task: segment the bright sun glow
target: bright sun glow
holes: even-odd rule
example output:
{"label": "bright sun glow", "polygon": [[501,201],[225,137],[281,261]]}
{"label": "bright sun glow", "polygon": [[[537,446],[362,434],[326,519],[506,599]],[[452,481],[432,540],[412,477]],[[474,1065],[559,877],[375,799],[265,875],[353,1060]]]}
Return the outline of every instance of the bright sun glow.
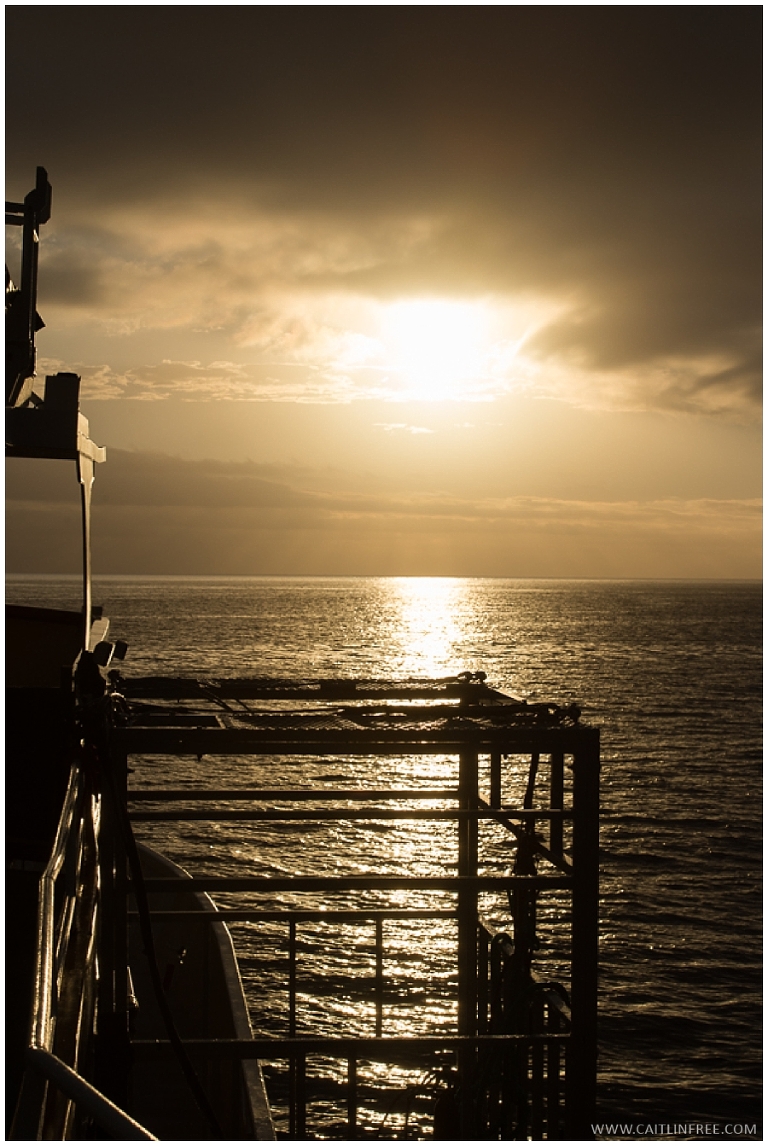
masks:
{"label": "bright sun glow", "polygon": [[393,304],[388,307],[383,318],[382,338],[388,363],[400,376],[413,397],[427,399],[459,396],[462,381],[480,376],[487,370],[487,359],[490,348],[488,315],[483,305],[439,300],[411,300]]}
{"label": "bright sun glow", "polygon": [[297,298],[283,308],[283,320],[268,323],[266,330],[248,336],[253,344],[290,361],[315,367],[313,394],[325,391],[346,401],[355,396],[400,401],[486,401],[530,386],[537,373],[536,361],[526,356],[526,343],[563,308],[537,298],[403,298],[387,303],[361,296],[335,294],[310,299]]}

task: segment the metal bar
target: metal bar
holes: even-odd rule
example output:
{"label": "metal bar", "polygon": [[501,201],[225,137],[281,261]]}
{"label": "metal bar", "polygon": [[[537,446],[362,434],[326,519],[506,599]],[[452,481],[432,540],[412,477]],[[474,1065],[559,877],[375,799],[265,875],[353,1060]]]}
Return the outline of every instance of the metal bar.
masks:
{"label": "metal bar", "polygon": [[291,918],[289,924],[289,1035],[292,1039],[296,1034],[296,918]]}
{"label": "metal bar", "polygon": [[54,891],[55,883],[64,866],[70,834],[81,806],[83,787],[80,769],[74,765],[70,771],[67,788],[50,858],[40,880],[38,906],[35,980],[32,1019],[29,1040],[31,1045],[51,1049],[53,1033],[52,1022],[52,1012],[55,988],[55,955],[54,951],[55,925],[55,906]]}
{"label": "metal bar", "polygon": [[[55,1032],[54,1014],[57,994],[57,962],[54,948],[56,915],[55,885],[64,868],[73,826],[81,812],[83,793],[82,773],[78,766],[72,765],[50,857],[39,881],[32,1009],[27,1045],[34,1050],[51,1051]],[[26,1070],[10,1133],[13,1139],[36,1139],[40,1136],[49,1090],[44,1076]]]}
{"label": "metal bar", "polygon": [[89,650],[90,634],[92,619],[92,576],[91,553],[91,514],[92,488],[95,474],[94,461],[84,453],[77,453],[77,474],[81,492],[82,555],[83,617],[84,631],[82,649]]}
{"label": "metal bar", "polygon": [[411,678],[383,680],[379,678],[318,678],[310,677],[295,679],[264,677],[218,678],[214,680],[201,680],[190,677],[167,677],[148,676],[131,678],[128,682],[130,696],[150,696],[171,699],[196,698],[204,691],[215,691],[231,698],[255,699],[260,696],[269,699],[318,699],[331,700],[367,698],[374,699],[395,699],[465,697],[489,698],[503,695],[478,682],[467,683],[454,677],[430,678]]}
{"label": "metal bar", "polygon": [[528,779],[524,799],[524,808],[532,808],[535,790],[535,786],[541,754],[539,751],[534,751],[531,755],[531,760]]}
{"label": "metal bar", "polygon": [[[126,869],[126,858],[120,829],[119,810],[116,804],[125,781],[125,775],[120,775],[121,752],[118,748],[111,751],[109,765],[117,769],[116,784],[106,783],[102,795],[102,818],[99,835],[100,870],[99,909],[101,925],[98,950],[99,970],[99,990],[95,1063],[95,1080],[97,1087],[121,1107],[127,1102],[127,1076],[129,1068],[127,957],[127,897],[129,890]],[[124,771],[126,758],[122,754],[122,766]]]}
{"label": "metal bar", "polygon": [[491,936],[480,920],[477,931],[478,968],[477,975],[477,1005],[478,1033],[482,1034],[489,1033],[488,1012],[489,990],[489,957]]}
{"label": "metal bar", "polygon": [[[530,1088],[531,1092],[530,1113],[530,1121],[531,1137],[533,1141],[543,1141],[544,1111],[544,1059],[545,1045],[537,1044],[530,1048]],[[534,1021],[536,1026],[543,1026],[543,1006],[541,1000],[537,1000],[534,1011]]]}
{"label": "metal bar", "polygon": [[497,751],[492,751],[490,755],[490,805],[494,808],[501,808],[502,800],[502,754]]}
{"label": "metal bar", "polygon": [[[118,831],[115,850],[115,914],[114,923],[115,945],[115,1010],[119,1027],[119,1036],[127,1041],[129,1016],[128,939],[127,920],[128,898],[128,862],[123,834]],[[128,764],[126,755],[118,750],[111,753],[110,766],[114,775],[119,799],[124,808],[125,793],[127,786]],[[126,1076],[124,1081],[126,1102],[128,1096]],[[126,1060],[126,1073],[129,1068]],[[122,1092],[120,1097],[121,1103],[123,1098]]]}
{"label": "metal bar", "polygon": [[[184,1044],[191,1053],[219,1059],[235,1056],[245,1059],[265,1059],[298,1058],[310,1054],[339,1058],[368,1058],[374,1061],[388,1061],[393,1057],[415,1053],[455,1050],[464,1047],[502,1050],[554,1041],[560,1044],[568,1043],[573,1036],[567,1033],[554,1034],[543,1033],[539,1034],[505,1034],[466,1036],[449,1035],[435,1036],[409,1036],[381,1038],[336,1036],[296,1038],[212,1039],[185,1039]],[[169,1040],[137,1039],[130,1044],[138,1060],[147,1061],[160,1059],[173,1052]]]}
{"label": "metal bar", "polygon": [[[476,1033],[477,1017],[476,999],[477,993],[477,888],[469,882],[477,876],[478,856],[478,842],[477,821],[470,818],[459,825],[459,849],[458,874],[462,881],[458,901],[459,926],[458,949],[459,999],[458,1034],[471,1035]],[[473,751],[467,751],[460,754],[459,769],[459,785],[462,810],[474,810],[478,794],[478,753]]]}
{"label": "metal bar", "polygon": [[[384,990],[383,973],[383,915],[379,914],[375,919],[375,1032],[377,1037],[382,1037],[383,1021],[383,994]],[[456,918],[455,913],[451,913],[452,917]]]}
{"label": "metal bar", "polygon": [[[467,819],[459,822],[458,874],[463,884],[458,894],[458,1035],[472,1036],[477,1033],[477,955],[478,933],[477,888],[471,882],[477,874],[478,858],[478,827],[476,819]],[[458,1051],[461,1138],[468,1140],[474,1139],[474,1083],[477,1055],[476,1047],[464,1044]],[[476,809],[478,796],[478,752],[473,750],[465,750],[459,756],[459,787],[461,809]]]}
{"label": "metal bar", "polygon": [[347,1084],[348,1094],[347,1098],[348,1116],[348,1130],[349,1138],[353,1140],[357,1138],[357,1060],[353,1057],[348,1058],[347,1079]]}
{"label": "metal bar", "polygon": [[295,1061],[296,1085],[296,1137],[300,1140],[305,1140],[307,1136],[306,1129],[306,1057],[302,1052]]}
{"label": "metal bar", "polygon": [[291,1140],[298,1140],[297,1114],[298,1107],[297,1096],[297,1071],[298,1061],[296,1058],[292,1058],[289,1063],[289,1136]]}
{"label": "metal bar", "polygon": [[24,1071],[20,1091],[8,1137],[8,1141],[34,1141],[41,1140],[43,1117],[46,1108],[49,1085],[47,1080],[39,1073],[30,1069]]}
{"label": "metal bar", "polygon": [[[149,910],[154,922],[196,922],[205,927],[213,923],[260,922],[283,922],[290,919],[300,922],[327,922],[380,921],[384,919],[406,920],[454,920],[458,917],[455,909],[439,909],[427,910],[417,909],[297,910],[287,909],[269,911],[254,909],[220,909],[215,913],[196,910]],[[137,912],[128,912],[129,920],[137,917]]]}
{"label": "metal bar", "polygon": [[491,941],[489,956],[490,964],[490,983],[489,987],[490,1003],[490,1026],[489,1030],[491,1034],[499,1034],[503,1028],[503,992],[502,969],[502,953],[500,941],[495,942]]}
{"label": "metal bar", "polygon": [[[506,754],[523,754],[529,752],[576,751],[584,729],[516,729],[489,727],[479,721],[461,734],[452,729],[427,729],[409,732],[377,729],[353,731],[343,728],[326,731],[293,729],[280,727],[261,728],[144,729],[130,726],[114,730],[114,736],[130,753],[143,755],[196,756],[258,755],[281,756],[325,755],[368,756],[451,755],[466,750],[469,742],[479,751],[499,751]],[[471,717],[466,717],[466,724],[471,726]]]}
{"label": "metal bar", "polygon": [[[66,910],[68,937],[57,959],[56,1011],[53,1044],[48,1048],[60,1059],[77,1071],[83,1045],[91,1028],[91,1002],[95,971],[94,929],[97,889],[91,801],[86,792],[79,818],[71,827],[68,836],[70,854],[61,873],[66,892],[77,897],[70,901],[74,911]],[[46,1139],[62,1140],[68,1138],[74,1111],[72,1101],[55,1087],[50,1087],[40,1136]],[[75,880],[80,886],[78,895]]]}
{"label": "metal bar", "polygon": [[[115,848],[118,828],[113,811],[108,787],[102,798],[102,809],[99,839],[99,933],[98,950],[99,954],[97,1045],[108,1042],[108,1029],[114,1008],[114,982],[115,940],[114,931],[115,901],[114,890]],[[97,1062],[97,1080],[102,1076]]]}
{"label": "metal bar", "polygon": [[[554,855],[550,849],[546,847],[539,837],[523,831],[512,823],[510,817],[503,812],[495,812],[495,819],[515,835],[517,839],[524,839],[528,843],[533,842],[536,852],[545,858],[562,872],[569,874],[572,870],[572,865],[561,856]],[[551,810],[543,809],[527,809],[520,813],[516,811],[515,818],[525,819],[535,824],[535,819],[552,819]],[[563,816],[573,819],[573,811],[564,812]],[[479,803],[482,807],[487,808],[485,801],[480,798]],[[558,817],[561,813],[555,813]]]}
{"label": "metal bar", "polygon": [[[552,1042],[547,1045],[546,1052],[546,1124],[547,1140],[552,1141],[559,1137],[560,1108],[560,1049],[559,1044]],[[560,1017],[556,1008],[549,1004],[547,1008],[547,1032],[557,1033],[560,1028]]]}
{"label": "metal bar", "polygon": [[159,1140],[113,1103],[56,1056],[40,1047],[33,1047],[27,1049],[27,1057],[34,1069],[54,1083],[58,1089],[94,1118],[98,1126],[118,1140]]}
{"label": "metal bar", "polygon": [[[564,757],[562,752],[552,752],[550,760],[550,807],[552,811],[562,811],[564,800]],[[559,857],[563,855],[563,819],[559,816],[554,816],[550,819],[549,844],[551,852]]]}
{"label": "metal bar", "polygon": [[415,877],[363,875],[357,876],[323,877],[300,876],[288,877],[198,877],[182,880],[170,878],[152,878],[145,881],[147,893],[229,892],[259,891],[263,892],[308,891],[422,890],[457,892],[461,890],[488,891],[517,887],[562,889],[572,887],[572,876],[556,875],[510,875],[465,877],[457,876]]}
{"label": "metal bar", "polygon": [[571,940],[571,996],[573,1053],[569,1057],[567,1096],[568,1137],[589,1140],[595,1119],[597,1054],[598,899],[599,891],[599,731],[592,728],[583,750],[573,756],[573,867],[574,871]]}
{"label": "metal bar", "polygon": [[[216,822],[239,821],[268,821],[272,822],[291,821],[321,821],[338,822],[358,820],[430,820],[439,821],[492,819],[499,820],[499,812],[493,809],[390,809],[382,808],[333,810],[329,809],[277,810],[239,810],[206,808],[202,810],[192,809],[158,810],[135,812],[130,815],[133,822],[207,821]],[[539,818],[562,824],[562,814],[548,812],[543,815],[526,810],[519,812],[510,809],[504,813],[507,818],[532,822]]]}
{"label": "metal bar", "polygon": [[164,801],[168,800],[201,801],[235,801],[244,800],[263,801],[282,800],[301,801],[345,800],[352,801],[415,799],[458,799],[458,789],[376,789],[372,790],[354,789],[279,789],[255,788],[254,789],[135,789],[128,792],[128,801]]}

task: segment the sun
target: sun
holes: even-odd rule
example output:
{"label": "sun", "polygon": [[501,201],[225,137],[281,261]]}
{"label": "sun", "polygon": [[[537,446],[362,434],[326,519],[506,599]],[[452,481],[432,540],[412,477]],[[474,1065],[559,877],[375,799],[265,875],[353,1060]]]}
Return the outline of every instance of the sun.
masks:
{"label": "sun", "polygon": [[419,399],[432,400],[450,397],[459,397],[469,379],[476,379],[486,373],[489,348],[488,314],[482,304],[439,300],[420,299],[397,302],[389,305],[382,317],[382,338],[387,364],[398,374],[410,396]]}

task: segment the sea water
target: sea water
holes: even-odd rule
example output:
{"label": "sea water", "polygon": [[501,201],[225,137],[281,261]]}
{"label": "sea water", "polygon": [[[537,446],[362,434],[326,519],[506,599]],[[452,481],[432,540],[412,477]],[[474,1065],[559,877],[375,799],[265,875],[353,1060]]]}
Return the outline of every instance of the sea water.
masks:
{"label": "sea water", "polygon": [[[126,675],[436,677],[481,668],[492,685],[532,701],[577,702],[602,735],[599,1123],[759,1125],[761,640],[761,584],[754,582],[631,582],[480,579],[126,578],[96,579],[94,596],[111,619],[111,635],[129,642]],[[347,824],[207,824],[139,825],[139,833],[196,873],[438,874],[456,860],[450,826],[426,822]],[[191,786],[200,775],[221,786],[432,787],[456,784],[453,757],[400,760],[204,761],[137,761],[133,784]],[[373,1033],[371,925],[330,928],[304,924],[299,936],[298,1034]],[[385,1035],[455,1030],[455,936],[448,924],[385,924]],[[255,1030],[264,1034],[285,1034],[285,928],[279,923],[233,927]],[[71,579],[9,578],[8,601],[77,608],[77,582]],[[537,969],[555,977],[567,972],[556,910],[543,916],[543,946],[537,954]],[[510,863],[495,825],[482,825],[489,872]],[[400,906],[451,906],[430,900],[393,895],[386,902]],[[400,1115],[380,1131],[385,1138],[407,1133]],[[503,904],[488,906],[503,926]]]}

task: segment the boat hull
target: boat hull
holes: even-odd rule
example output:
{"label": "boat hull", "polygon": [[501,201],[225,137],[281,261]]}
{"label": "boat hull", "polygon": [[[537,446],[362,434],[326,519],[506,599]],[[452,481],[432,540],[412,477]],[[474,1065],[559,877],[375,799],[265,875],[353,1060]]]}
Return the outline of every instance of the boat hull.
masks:
{"label": "boat hull", "polygon": [[[240,975],[229,931],[224,923],[211,920],[217,909],[208,894],[191,892],[173,894],[149,893],[150,911],[199,911],[199,922],[187,916],[183,921],[160,920],[152,924],[161,979],[181,1039],[209,1038],[251,1039],[252,1033]],[[210,1139],[210,1128],[196,1106],[178,1063],[169,1050],[167,1061],[134,1062],[130,1074],[129,1113],[160,1139]],[[275,1135],[259,1062],[193,1059],[194,1065],[227,1139],[274,1139]],[[136,1005],[132,1017],[132,1035],[139,1040],[168,1037],[154,995],[135,915],[129,924],[129,961]],[[144,845],[139,845],[142,868],[146,877],[189,879],[188,873],[161,854]]]}

